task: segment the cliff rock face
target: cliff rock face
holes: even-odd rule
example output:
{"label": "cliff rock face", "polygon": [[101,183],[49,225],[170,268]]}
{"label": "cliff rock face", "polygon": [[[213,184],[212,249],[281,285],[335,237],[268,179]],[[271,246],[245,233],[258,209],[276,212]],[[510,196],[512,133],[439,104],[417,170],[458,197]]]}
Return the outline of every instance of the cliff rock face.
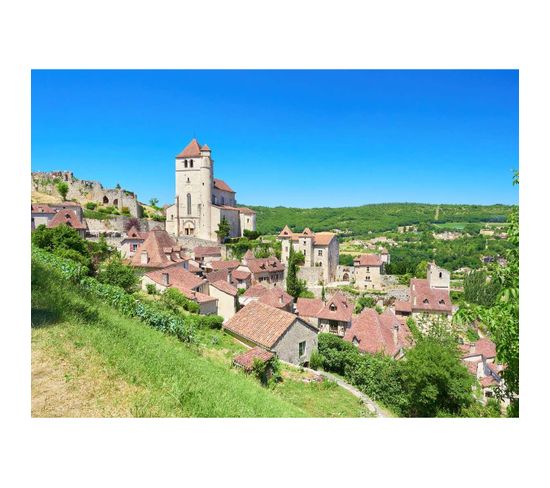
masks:
{"label": "cliff rock face", "polygon": [[142,216],[142,206],[138,201],[135,193],[120,188],[114,189],[105,189],[102,184],[96,181],[81,180],[75,177],[71,171],[54,171],[50,172],[35,172],[31,173],[31,184],[32,190],[41,194],[48,195],[55,197],[59,196],[56,186],[59,182],[65,182],[70,187],[67,196],[68,200],[75,200],[83,205],[88,202],[93,202],[99,205],[112,206],[116,207],[120,212],[123,207],[127,207],[131,216],[138,217]]}

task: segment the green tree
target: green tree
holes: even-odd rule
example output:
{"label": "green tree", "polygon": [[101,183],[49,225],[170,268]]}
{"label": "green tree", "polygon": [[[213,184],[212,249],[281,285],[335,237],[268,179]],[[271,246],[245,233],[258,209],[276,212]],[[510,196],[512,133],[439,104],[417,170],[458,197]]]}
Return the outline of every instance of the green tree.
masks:
{"label": "green tree", "polygon": [[471,303],[490,307],[494,305],[495,303],[501,288],[499,281],[488,276],[486,272],[483,270],[468,272],[464,278],[464,299]]}
{"label": "green tree", "polygon": [[310,292],[308,292],[305,281],[298,278],[297,275],[299,267],[298,265],[299,253],[295,252],[292,245],[290,245],[290,249],[288,263],[288,268],[286,282],[286,290],[289,294],[295,298],[297,298],[301,296],[308,297]]}
{"label": "green tree", "polygon": [[58,182],[56,186],[57,190],[61,197],[63,201],[65,201],[69,190],[69,185],[65,182]]}
{"label": "green tree", "polygon": [[90,270],[91,268],[91,258],[87,242],[81,238],[77,231],[73,228],[65,225],[60,225],[54,228],[48,228],[44,225],[39,225],[32,234],[31,240],[34,245],[38,247],[54,253],[59,256],[72,259],[82,264]]}
{"label": "green tree", "polygon": [[376,299],[373,297],[365,295],[362,295],[356,302],[354,310],[354,313],[357,314],[361,313],[364,308],[374,308],[376,305]]}
{"label": "green tree", "polygon": [[225,216],[223,216],[218,226],[218,230],[216,232],[221,243],[223,243],[228,236],[229,236],[231,229],[230,225]]}
{"label": "green tree", "polygon": [[426,278],[427,274],[428,266],[429,263],[427,261],[423,260],[416,266],[415,273],[415,277],[418,278]]}
{"label": "green tree", "polygon": [[119,255],[116,255],[101,265],[97,275],[97,280],[102,283],[118,286],[122,288],[129,293],[136,291],[139,280],[135,271],[133,268],[123,263]]}
{"label": "green tree", "polygon": [[149,201],[150,206],[156,209],[157,209],[157,205],[159,201],[158,198],[152,197]]}

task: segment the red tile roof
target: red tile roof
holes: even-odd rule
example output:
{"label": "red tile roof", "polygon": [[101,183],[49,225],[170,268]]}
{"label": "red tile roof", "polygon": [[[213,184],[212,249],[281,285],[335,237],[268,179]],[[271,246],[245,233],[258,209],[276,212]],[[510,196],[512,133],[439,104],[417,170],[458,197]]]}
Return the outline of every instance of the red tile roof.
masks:
{"label": "red tile roof", "polygon": [[293,301],[293,297],[280,288],[275,287],[267,290],[265,293],[260,296],[258,301],[267,305],[280,309],[284,309],[288,307]]}
{"label": "red tile roof", "polygon": [[[371,353],[382,352],[391,356],[395,356],[402,348],[409,346],[412,342],[412,337],[410,331],[406,325],[401,323],[393,313],[388,309],[381,316],[373,309],[365,308],[359,316],[353,319],[351,327],[345,331],[344,340],[351,342],[358,341],[358,349],[364,352]],[[397,331],[397,336],[394,340],[394,326]]]}
{"label": "red tile roof", "polygon": [[485,388],[497,385],[498,384],[497,382],[491,374],[480,379],[479,381],[482,387]]}
{"label": "red tile roof", "polygon": [[322,246],[329,245],[331,241],[335,238],[336,238],[336,234],[335,233],[327,232],[318,232],[314,234],[314,240],[313,244],[316,246]]}
{"label": "red tile roof", "polygon": [[354,266],[382,266],[382,261],[380,256],[376,254],[364,254],[354,259]]}
{"label": "red tile roof", "polygon": [[194,137],[189,144],[176,156],[176,158],[195,157],[200,157],[201,155],[201,151],[200,146],[198,142]]}
{"label": "red tile roof", "polygon": [[410,313],[412,312],[411,303],[406,301],[400,301],[396,300],[394,304],[395,310],[397,312],[406,312]]}
{"label": "red tile roof", "polygon": [[487,359],[494,358],[496,355],[496,346],[494,342],[487,338],[477,340],[475,344],[475,349],[476,353],[481,354]]}
{"label": "red tile roof", "polygon": [[311,237],[313,240],[313,244],[317,246],[324,246],[329,245],[332,240],[336,238],[336,234],[331,232],[320,232],[314,233],[310,228],[305,228],[303,232],[299,233],[294,233],[286,224],[283,230],[279,233],[278,237],[289,238],[294,241],[304,237]]}
{"label": "red tile roof", "polygon": [[235,193],[229,186],[226,182],[220,179],[213,178],[213,182],[214,184],[214,188],[224,191]]}
{"label": "red tile roof", "polygon": [[232,271],[232,276],[235,280],[239,280],[243,281],[249,279],[251,275],[251,273],[247,271],[241,270],[235,269],[237,270]]}
{"label": "red tile roof", "polygon": [[[151,230],[148,234],[146,239],[138,247],[130,262],[133,266],[140,267],[147,267],[160,268],[183,262],[184,260],[181,249],[165,230]],[[148,259],[147,263],[141,263],[141,253],[146,250]],[[165,252],[167,250],[172,252]]]}
{"label": "red tile roof", "polygon": [[463,359],[463,363],[467,368],[470,373],[476,376],[477,376],[477,372],[478,366],[481,361],[482,360],[476,361],[464,361]]}
{"label": "red tile roof", "polygon": [[212,269],[212,270],[216,270],[227,269],[229,270],[237,268],[241,264],[239,260],[235,260],[225,261],[219,260],[217,261],[213,261],[208,264]]}
{"label": "red tile roof", "polygon": [[135,239],[140,239],[144,240],[147,238],[148,232],[142,232],[138,231],[136,227],[132,226],[126,233],[126,238]]}
{"label": "red tile roof", "polygon": [[318,317],[318,314],[325,304],[321,299],[313,298],[298,298],[296,304],[296,311],[297,315],[304,317]]}
{"label": "red tile roof", "polygon": [[85,224],[79,220],[76,214],[73,210],[67,209],[63,209],[58,211],[52,219],[48,222],[47,227],[52,228],[56,227],[60,225],[67,225],[76,229],[85,229],[87,228]]}
{"label": "red tile roof", "polygon": [[302,320],[295,315],[289,312],[284,311],[256,301],[252,301],[237,312],[233,317],[228,320],[224,326],[225,329],[235,334],[256,344],[269,349],[273,347],[278,341],[287,331],[294,322]]}
{"label": "red tile roof", "polygon": [[488,368],[494,373],[498,375],[502,372],[502,368],[503,369],[501,365],[493,363],[487,363]]}
{"label": "red tile roof", "polygon": [[227,282],[229,271],[226,269],[219,269],[221,270],[211,271],[207,273],[206,274],[206,279],[211,283],[222,280]]}
{"label": "red tile roof", "polygon": [[278,236],[283,237],[292,237],[294,234],[290,228],[289,229],[288,225],[285,225],[285,226],[279,234]]}
{"label": "red tile roof", "polygon": [[317,318],[346,322],[350,322],[352,319],[352,308],[345,296],[341,292],[337,291],[326,303],[324,307],[317,313]]}
{"label": "red tile roof", "polygon": [[268,258],[262,258],[248,259],[246,265],[250,270],[254,274],[260,273],[271,272],[279,272],[284,271],[285,267],[276,257],[272,256]]}
{"label": "red tile roof", "polygon": [[221,256],[221,248],[218,246],[205,246],[201,247],[195,247],[193,251],[194,253],[195,258],[212,257],[216,257]]}
{"label": "red tile roof", "polygon": [[264,286],[260,284],[256,284],[247,289],[243,294],[243,296],[248,297],[258,297],[258,298],[262,296],[267,292],[267,288]]}
{"label": "red tile roof", "polygon": [[220,280],[210,284],[212,286],[221,291],[232,296],[237,296],[238,292],[237,288],[230,284],[226,281],[222,280]]}
{"label": "red tile roof", "polygon": [[56,213],[56,210],[44,204],[45,205],[37,204],[39,205],[32,204],[31,207],[31,212],[36,213],[52,213],[52,214]]}
{"label": "red tile roof", "polygon": [[411,299],[411,307],[414,312],[428,312],[430,311],[452,313],[452,304],[448,290],[442,289],[436,289],[430,288],[429,283],[427,279],[411,279],[410,291]]}
{"label": "red tile roof", "polygon": [[211,151],[211,150],[207,144],[206,144],[204,145],[203,145],[201,149],[204,151]]}
{"label": "red tile roof", "polygon": [[256,358],[264,363],[268,361],[274,357],[274,353],[265,350],[259,347],[255,347],[235,357],[233,361],[236,364],[242,367],[246,371],[251,371],[255,360]]}
{"label": "red tile roof", "polygon": [[192,290],[182,288],[182,289],[179,290],[188,298],[200,304],[200,303],[204,303],[208,302],[217,301],[217,298]]}
{"label": "red tile roof", "polygon": [[244,255],[242,260],[255,259],[255,257],[253,251],[250,249],[248,249]]}
{"label": "red tile roof", "polygon": [[167,287],[173,287],[179,289],[180,291],[184,289],[191,290],[198,287],[203,284],[205,280],[186,270],[180,265],[176,265],[174,266],[166,267],[160,270],[152,271],[144,275],[159,284],[164,285],[163,276],[164,274],[168,274],[169,283]]}
{"label": "red tile roof", "polygon": [[240,212],[244,214],[251,215],[255,215],[256,213],[256,212],[249,208],[245,207],[237,207]]}

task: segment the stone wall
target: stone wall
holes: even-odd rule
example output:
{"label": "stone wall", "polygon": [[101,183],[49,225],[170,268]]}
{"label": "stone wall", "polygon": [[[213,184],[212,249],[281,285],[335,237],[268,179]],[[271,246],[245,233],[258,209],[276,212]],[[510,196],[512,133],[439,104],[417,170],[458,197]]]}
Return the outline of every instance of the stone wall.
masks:
{"label": "stone wall", "polygon": [[[117,232],[121,234],[125,232],[124,228],[130,217],[124,216],[116,216],[109,219],[102,220],[94,219],[85,219],[88,226],[88,235],[97,235],[100,233],[112,234],[116,236]],[[141,231],[146,232],[156,228],[164,230],[166,226],[164,222],[153,221],[141,218],[143,219],[139,219]]]}
{"label": "stone wall", "polygon": [[135,217],[142,217],[142,208],[138,201],[135,193],[122,189],[105,189],[98,181],[81,180],[75,177],[71,171],[53,171],[51,172],[35,172],[31,173],[31,186],[34,190],[56,196],[60,195],[56,187],[58,180],[67,183],[69,190],[67,196],[68,201],[74,199],[80,202],[93,202],[104,205],[112,205],[120,211],[123,207],[127,207],[131,215]]}
{"label": "stone wall", "polygon": [[319,281],[323,280],[323,268],[319,266],[317,267],[313,267],[301,266],[297,274],[297,277],[306,281],[306,283],[311,284],[318,285]]}

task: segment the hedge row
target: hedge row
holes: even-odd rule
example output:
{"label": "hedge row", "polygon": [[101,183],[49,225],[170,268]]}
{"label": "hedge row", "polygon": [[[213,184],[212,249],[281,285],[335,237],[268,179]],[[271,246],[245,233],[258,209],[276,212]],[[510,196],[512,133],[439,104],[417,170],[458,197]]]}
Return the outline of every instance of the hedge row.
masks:
{"label": "hedge row", "polygon": [[100,283],[94,278],[87,276],[87,268],[69,259],[61,258],[41,249],[33,247],[32,252],[32,259],[68,281],[77,285],[90,294],[115,308],[125,316],[139,319],[148,325],[165,333],[174,335],[184,342],[193,342],[195,330],[201,328],[221,328],[223,318],[217,315],[206,316],[198,315],[180,315],[164,310],[158,305],[144,302],[125,292],[121,287]]}

